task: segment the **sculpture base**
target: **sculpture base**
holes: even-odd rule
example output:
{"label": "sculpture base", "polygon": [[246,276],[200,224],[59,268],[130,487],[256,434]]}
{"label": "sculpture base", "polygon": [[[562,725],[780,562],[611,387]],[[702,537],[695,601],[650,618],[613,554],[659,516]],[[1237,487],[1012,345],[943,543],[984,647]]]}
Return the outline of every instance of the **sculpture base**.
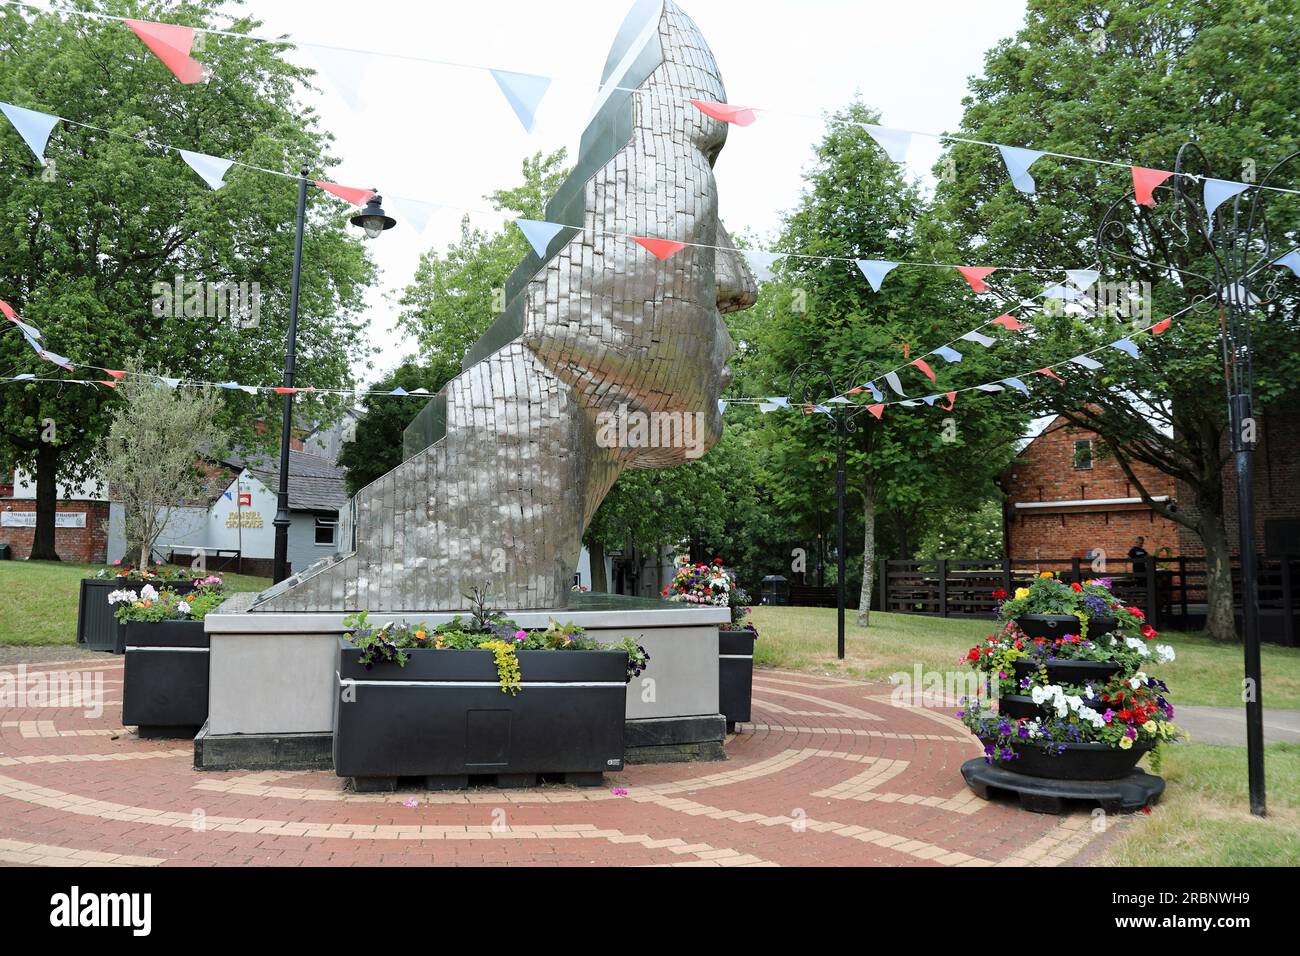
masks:
{"label": "sculpture base", "polygon": [[1157,803],[1165,788],[1164,779],[1136,769],[1124,778],[1103,781],[1069,780],[1030,776],[991,765],[982,758],[972,758],[962,765],[961,772],[966,782],[978,797],[988,800],[992,791],[1013,793],[1019,796],[1022,808],[1031,812],[1061,814],[1067,810],[1067,801],[1081,801],[1098,804],[1106,813],[1132,813]]}
{"label": "sculpture base", "polygon": [[[347,612],[224,612],[224,607],[204,620],[210,643],[209,720],[195,743],[196,766],[206,769],[329,769],[328,755],[336,701],[338,641]],[[722,749],[726,726],[719,709],[718,625],[731,619],[728,608],[688,606],[662,600],[605,594],[574,594],[571,607],[560,611],[502,609],[523,628],[545,628],[552,619],[579,624],[596,640],[613,644],[629,636],[648,649],[649,667],[628,685],[625,710],[627,761],[646,762],[726,759]],[[377,618],[436,624],[451,620],[450,612],[410,612]]]}
{"label": "sculpture base", "polygon": [[308,771],[333,769],[333,733],[295,734],[212,734],[206,723],[194,738],[194,768],[200,770],[224,771],[239,770],[259,771],[264,770],[297,770]]}

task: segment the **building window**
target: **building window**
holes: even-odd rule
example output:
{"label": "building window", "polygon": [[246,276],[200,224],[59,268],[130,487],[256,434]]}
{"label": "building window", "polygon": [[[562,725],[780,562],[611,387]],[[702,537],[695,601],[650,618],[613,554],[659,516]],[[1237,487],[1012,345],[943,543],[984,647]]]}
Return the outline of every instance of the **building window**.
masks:
{"label": "building window", "polygon": [[1093,459],[1092,440],[1078,440],[1074,442],[1073,464],[1075,469],[1086,470],[1092,469],[1093,465]]}
{"label": "building window", "polygon": [[320,546],[331,546],[335,544],[338,520],[318,517],[315,520],[315,545]]}

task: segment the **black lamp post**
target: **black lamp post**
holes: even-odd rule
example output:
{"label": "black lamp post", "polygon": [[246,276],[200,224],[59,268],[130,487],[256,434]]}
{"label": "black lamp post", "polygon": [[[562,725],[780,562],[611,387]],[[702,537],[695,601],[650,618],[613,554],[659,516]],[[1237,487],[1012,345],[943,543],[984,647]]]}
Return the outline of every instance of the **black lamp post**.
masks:
{"label": "black lamp post", "polygon": [[[272,522],[275,529],[273,568],[273,582],[277,583],[287,578],[288,539],[291,522],[288,491],[293,397],[291,390],[294,386],[297,325],[309,166],[304,162],[298,181],[298,196],[294,253],[287,345],[283,384],[286,391],[283,397],[283,406],[276,516]],[[350,218],[350,223],[364,229],[366,238],[374,238],[397,223],[382,210],[380,195],[374,194],[361,213]]]}
{"label": "black lamp post", "polygon": [[836,486],[837,634],[837,657],[842,661],[845,657],[846,643],[845,620],[846,594],[845,586],[846,570],[846,529],[845,518],[846,462],[845,436],[858,431],[854,418],[867,409],[865,404],[846,402],[818,402],[816,394],[841,396],[848,390],[837,387],[830,373],[806,363],[797,367],[791,376],[790,397],[803,411],[816,416],[819,423],[832,430],[836,437]]}
{"label": "black lamp post", "polygon": [[[1170,185],[1158,189],[1171,192],[1175,201],[1172,236],[1161,236],[1150,213],[1143,213],[1140,231],[1147,237],[1146,248],[1160,250],[1163,263],[1109,249],[1110,240],[1132,233],[1117,220],[1121,210],[1132,206],[1131,196],[1114,203],[1104,217],[1098,235],[1099,251],[1111,251],[1124,259],[1177,274],[1179,283],[1205,283],[1209,294],[1195,298],[1217,307],[1221,328],[1221,351],[1226,391],[1228,436],[1236,478],[1241,576],[1249,798],[1251,814],[1266,815],[1257,556],[1256,552],[1253,457],[1256,440],[1253,413],[1253,357],[1251,341],[1251,314],[1258,301],[1251,288],[1255,275],[1277,263],[1279,258],[1264,213],[1272,189],[1269,185],[1281,168],[1300,156],[1300,152],[1289,155],[1269,170],[1258,183],[1220,202],[1216,209],[1208,209],[1203,198],[1211,166],[1197,143],[1185,143],[1178,152]],[[1199,246],[1213,263],[1208,275],[1175,266],[1176,249],[1187,255]]]}

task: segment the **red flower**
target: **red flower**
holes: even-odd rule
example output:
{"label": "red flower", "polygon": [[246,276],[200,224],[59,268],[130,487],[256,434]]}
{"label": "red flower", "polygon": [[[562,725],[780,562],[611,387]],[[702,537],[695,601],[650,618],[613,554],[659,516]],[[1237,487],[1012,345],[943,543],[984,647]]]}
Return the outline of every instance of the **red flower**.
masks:
{"label": "red flower", "polygon": [[1152,812],[1150,806],[1144,806],[1140,808],[1141,812],[1145,814],[1149,814]]}
{"label": "red flower", "polygon": [[978,660],[980,656],[980,652],[978,647],[972,647],[967,654],[967,660],[972,661]]}
{"label": "red flower", "polygon": [[1145,615],[1143,611],[1137,607],[1129,606],[1124,609],[1140,619],[1145,619]]}
{"label": "red flower", "polygon": [[1143,624],[1141,631],[1142,636],[1147,640],[1151,640],[1157,636],[1158,636],[1158,632],[1149,624]]}
{"label": "red flower", "polygon": [[1001,588],[999,588],[992,591],[991,595],[994,600],[1003,600],[1007,598],[1008,594],[1006,590]]}
{"label": "red flower", "polygon": [[1080,592],[1083,590],[1082,585],[1076,582],[1072,582],[1070,586],[1076,592]]}
{"label": "red flower", "polygon": [[719,558],[714,558],[713,561],[714,564],[723,564],[723,559]]}

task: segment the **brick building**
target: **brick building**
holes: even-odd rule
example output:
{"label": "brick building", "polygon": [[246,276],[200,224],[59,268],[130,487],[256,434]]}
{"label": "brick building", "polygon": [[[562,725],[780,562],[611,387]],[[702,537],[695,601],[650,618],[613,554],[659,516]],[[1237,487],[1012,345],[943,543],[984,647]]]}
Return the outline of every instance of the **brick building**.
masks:
{"label": "brick building", "polygon": [[[1179,553],[1179,528],[1146,505],[1117,462],[1103,452],[1100,439],[1093,432],[1078,428],[1058,416],[1050,421],[1027,445],[999,480],[1006,495],[1004,510],[1004,545],[1007,556],[1016,562],[1032,562],[1041,558],[1091,557],[1098,548],[1111,558],[1122,558],[1141,534],[1149,553]],[[1177,499],[1175,480],[1145,465],[1135,464],[1135,471],[1156,500]]]}
{"label": "brick building", "polygon": [[[1153,555],[1202,556],[1203,548],[1195,533],[1157,514],[1139,498],[1139,492],[1093,432],[1073,426],[1059,416],[1046,424],[999,479],[1004,492],[1004,545],[1007,556],[1017,563],[1050,558],[1089,557],[1095,549],[1103,549],[1108,557],[1122,559],[1140,534],[1145,538],[1144,548]],[[1258,441],[1254,457],[1257,519],[1256,534],[1260,552],[1267,557],[1300,556],[1300,412],[1276,408],[1259,416]],[[1190,509],[1193,497],[1171,477],[1139,462],[1132,469],[1157,501],[1173,500],[1183,509]],[[1230,545],[1237,551],[1236,490],[1235,476],[1230,467],[1225,477],[1225,508]]]}

